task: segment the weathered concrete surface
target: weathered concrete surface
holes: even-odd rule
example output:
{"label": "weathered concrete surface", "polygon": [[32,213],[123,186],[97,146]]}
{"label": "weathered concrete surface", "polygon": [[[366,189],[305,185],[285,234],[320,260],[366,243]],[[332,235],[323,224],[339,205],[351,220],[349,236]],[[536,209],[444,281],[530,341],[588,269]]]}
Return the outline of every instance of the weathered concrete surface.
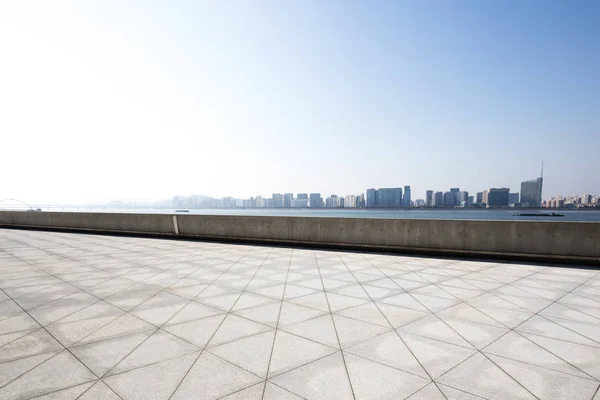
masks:
{"label": "weathered concrete surface", "polygon": [[5,226],[49,228],[94,231],[169,235],[174,234],[174,226],[171,215],[161,214],[110,213],[63,212],[34,212],[12,211],[0,211],[0,225]]}
{"label": "weathered concrete surface", "polygon": [[172,214],[130,214],[51,212],[21,212],[5,211],[0,213],[0,227],[31,227],[80,231],[98,231],[112,233],[133,233],[193,238],[246,241],[287,244],[299,244],[362,249],[422,252],[430,254],[438,253],[471,256],[495,256],[583,262],[600,264],[600,223],[590,222],[520,221],[395,219],[256,216],[237,216],[178,214],[174,219]]}

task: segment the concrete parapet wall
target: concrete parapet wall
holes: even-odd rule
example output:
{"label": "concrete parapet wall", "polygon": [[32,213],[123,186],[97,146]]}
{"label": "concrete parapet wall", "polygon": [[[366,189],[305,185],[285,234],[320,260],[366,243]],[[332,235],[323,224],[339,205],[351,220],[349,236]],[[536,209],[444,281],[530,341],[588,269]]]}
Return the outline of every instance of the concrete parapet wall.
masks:
{"label": "concrete parapet wall", "polygon": [[463,256],[490,256],[527,259],[538,259],[574,262],[578,261],[600,265],[600,222],[516,221],[348,218],[262,216],[237,216],[182,214],[136,214],[0,211],[0,226],[11,227],[114,233],[124,233],[189,238],[226,240],[297,245],[311,245],[338,248],[404,251],[428,254],[451,254]]}
{"label": "concrete parapet wall", "polygon": [[113,213],[60,212],[35,212],[13,211],[0,211],[0,226],[5,226],[60,229],[109,232],[154,234],[171,235],[175,233],[171,215],[157,214]]}

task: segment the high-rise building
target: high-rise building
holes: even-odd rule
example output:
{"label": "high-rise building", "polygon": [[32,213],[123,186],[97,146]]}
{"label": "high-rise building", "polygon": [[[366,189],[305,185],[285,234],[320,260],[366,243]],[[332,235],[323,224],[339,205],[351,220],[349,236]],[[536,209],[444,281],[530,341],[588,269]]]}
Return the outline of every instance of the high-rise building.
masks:
{"label": "high-rise building", "polygon": [[366,194],[366,208],[376,208],[377,206],[376,200],[377,198],[377,190],[375,189],[367,189]]}
{"label": "high-rise building", "polygon": [[519,203],[519,193],[509,193],[509,205],[516,204],[514,203]]}
{"label": "high-rise building", "polygon": [[403,207],[408,208],[410,207],[411,203],[411,190],[410,186],[404,186],[404,192],[403,203]]}
{"label": "high-rise building", "polygon": [[592,195],[587,193],[581,196],[581,203],[584,204],[588,204],[592,203]]}
{"label": "high-rise building", "polygon": [[307,208],[309,205],[309,200],[305,198],[302,198],[298,197],[297,199],[293,199],[291,205],[292,208]]}
{"label": "high-rise building", "polygon": [[427,190],[426,193],[425,206],[428,207],[432,207],[433,205],[433,191],[431,190]]}
{"label": "high-rise building", "polygon": [[322,206],[322,198],[320,194],[321,193],[311,193],[309,198],[310,202],[310,207],[313,208],[321,208]]}
{"label": "high-rise building", "polygon": [[484,191],[484,195],[487,192],[487,201],[486,203],[488,207],[507,207],[509,204],[509,188],[492,188],[488,190],[490,191]]}
{"label": "high-rise building", "polygon": [[468,196],[467,201],[467,207],[471,207],[473,205],[474,201],[474,197],[472,196]]}
{"label": "high-rise building", "polygon": [[525,181],[521,183],[521,200],[520,202],[522,207],[540,207],[542,200],[543,176],[543,168],[544,166],[542,162],[541,172],[540,177],[534,180]]}
{"label": "high-rise building", "polygon": [[443,205],[446,206],[454,206],[455,202],[454,201],[455,197],[453,192],[447,191],[449,192],[445,192],[443,196]]}
{"label": "high-rise building", "polygon": [[466,205],[466,203],[468,199],[468,192],[466,191],[460,191],[458,194],[458,204],[462,204],[464,201]]}
{"label": "high-rise building", "polygon": [[534,180],[525,181],[521,183],[521,197],[520,202],[522,207],[539,207],[541,203],[542,197],[542,192],[543,178],[540,177]]}
{"label": "high-rise building", "polygon": [[356,200],[360,203],[356,205],[358,206],[356,207],[363,208],[364,208],[366,203],[365,200],[365,194],[363,193],[362,192],[359,196],[359,200]]}
{"label": "high-rise building", "polygon": [[476,197],[476,203],[480,203],[480,205],[483,201],[483,192],[477,192]]}
{"label": "high-rise building", "polygon": [[451,188],[450,191],[452,194],[453,199],[451,205],[455,206],[460,204],[459,197],[460,189],[458,188]]}
{"label": "high-rise building", "polygon": [[379,188],[376,193],[376,203],[377,207],[382,208],[396,208],[402,206],[402,188]]}
{"label": "high-rise building", "polygon": [[293,193],[286,193],[284,194],[283,203],[283,207],[288,208],[290,208],[293,198]]}
{"label": "high-rise building", "polygon": [[444,205],[444,203],[443,199],[444,193],[440,191],[438,191],[434,193],[432,205],[434,207],[440,207]]}
{"label": "high-rise building", "polygon": [[357,196],[353,195],[349,195],[344,198],[344,208],[356,208],[357,206],[357,200],[360,198]]}
{"label": "high-rise building", "polygon": [[304,193],[298,193],[297,198],[299,200],[308,200],[308,194]]}
{"label": "high-rise building", "polygon": [[481,203],[487,205],[488,201],[488,198],[489,190],[484,190],[482,193],[482,199]]}
{"label": "high-rise building", "polygon": [[283,207],[283,198],[282,194],[276,193],[275,192],[272,196],[273,203],[272,201],[272,207],[277,208],[279,208]]}

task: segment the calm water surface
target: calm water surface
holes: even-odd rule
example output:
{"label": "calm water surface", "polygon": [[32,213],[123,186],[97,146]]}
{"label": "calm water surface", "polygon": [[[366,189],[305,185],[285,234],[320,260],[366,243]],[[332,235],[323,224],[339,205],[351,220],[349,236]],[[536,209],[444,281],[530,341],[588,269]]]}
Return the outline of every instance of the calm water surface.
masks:
{"label": "calm water surface", "polygon": [[[368,210],[324,209],[320,210],[308,209],[203,209],[201,210],[190,210],[189,214],[214,215],[242,215],[265,216],[329,217],[364,218],[390,218],[441,219],[493,220],[540,220],[563,221],[587,221],[600,222],[600,211],[564,210],[531,210],[527,211],[521,210],[431,210],[416,209],[408,210]],[[111,212],[142,213],[174,213],[174,209],[103,209],[77,208],[60,209],[49,209],[49,211]],[[564,214],[564,217],[520,217],[515,215],[523,212],[536,213],[549,213],[553,212]]]}

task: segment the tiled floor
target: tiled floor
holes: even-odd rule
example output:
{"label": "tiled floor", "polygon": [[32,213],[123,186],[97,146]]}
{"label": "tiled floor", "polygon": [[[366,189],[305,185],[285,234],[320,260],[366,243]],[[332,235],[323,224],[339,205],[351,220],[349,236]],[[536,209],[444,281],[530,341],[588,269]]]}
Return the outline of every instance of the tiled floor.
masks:
{"label": "tiled floor", "polygon": [[279,248],[10,230],[0,230],[0,399],[238,399],[502,399],[600,399],[600,270]]}

